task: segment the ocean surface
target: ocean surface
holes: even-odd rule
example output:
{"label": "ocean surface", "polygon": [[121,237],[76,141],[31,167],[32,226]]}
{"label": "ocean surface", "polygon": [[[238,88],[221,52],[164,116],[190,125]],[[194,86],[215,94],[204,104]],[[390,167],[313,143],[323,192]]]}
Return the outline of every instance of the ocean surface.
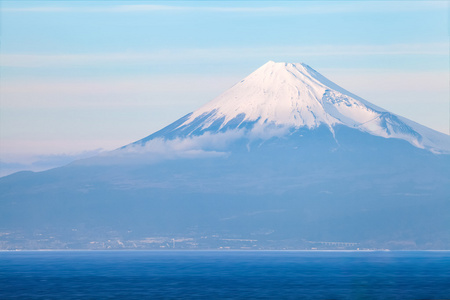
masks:
{"label": "ocean surface", "polygon": [[0,299],[450,299],[450,252],[390,252],[266,251],[22,251],[18,252],[0,252]]}

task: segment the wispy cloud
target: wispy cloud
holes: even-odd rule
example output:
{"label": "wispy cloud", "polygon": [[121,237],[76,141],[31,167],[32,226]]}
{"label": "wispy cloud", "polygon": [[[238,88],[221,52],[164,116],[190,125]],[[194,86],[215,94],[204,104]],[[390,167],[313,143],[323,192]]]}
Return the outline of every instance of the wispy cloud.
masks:
{"label": "wispy cloud", "polygon": [[[2,11],[7,12],[26,12],[45,13],[43,12],[52,13],[68,12],[75,13],[134,13],[139,12],[143,13],[148,12],[174,11],[195,12],[203,12],[246,13],[269,12],[286,12],[293,11],[286,7],[208,7],[178,6],[162,5],[142,4],[135,5],[124,5],[88,7],[32,7],[10,8],[3,8]],[[324,12],[317,9],[309,9],[305,11],[315,12],[313,11],[324,13]]]}
{"label": "wispy cloud", "polygon": [[269,12],[285,12],[289,11],[287,7],[202,7],[178,6],[156,5],[140,4],[142,5],[121,5],[105,8],[107,12],[137,12],[160,11],[189,11],[218,12],[237,12],[246,13]]}
{"label": "wispy cloud", "polygon": [[270,47],[265,46],[259,47],[201,48],[193,49],[165,49],[149,52],[100,53],[76,54],[64,53],[66,54],[28,54],[6,53],[0,55],[0,66],[7,67],[32,67],[30,68],[42,67],[75,66],[88,65],[92,66],[112,63],[117,64],[128,64],[133,63],[144,64],[148,63],[173,62],[191,60],[189,61],[198,60],[205,61],[209,60],[244,59],[249,58],[311,56],[344,56],[403,55],[443,55],[448,56],[449,47],[449,43],[425,43],[423,44],[400,44],[378,45],[330,45]]}
{"label": "wispy cloud", "polygon": [[375,12],[400,11],[434,10],[447,8],[447,1],[404,1],[384,2],[380,1],[376,2],[341,2],[335,3],[327,1],[321,5],[316,3],[302,3],[299,5],[298,3],[281,5],[260,6],[252,6],[242,7],[229,5],[229,6],[189,6],[142,4],[107,5],[101,6],[75,6],[71,7],[67,6],[41,6],[19,7],[5,7],[0,10],[6,12],[57,13],[134,13],[157,12],[165,11],[170,12],[202,12],[209,13],[213,12],[220,13],[276,13],[299,14],[324,14],[347,13],[355,13],[364,11]]}
{"label": "wispy cloud", "polygon": [[242,129],[229,130],[225,132],[215,133],[207,132],[198,136],[190,136],[168,140],[161,138],[156,138],[143,144],[133,144],[121,149],[104,153],[98,157],[99,159],[87,163],[101,163],[105,160],[102,158],[114,157],[114,163],[126,162],[128,164],[135,161],[140,164],[143,160],[147,163],[155,163],[163,160],[183,158],[192,158],[226,157],[231,153],[227,152],[231,144],[242,138],[248,139],[247,142],[266,140],[275,136],[280,137],[285,136],[289,131],[288,127],[258,127],[250,130]]}
{"label": "wispy cloud", "polygon": [[151,140],[142,145],[138,144],[129,145],[125,148],[116,150],[111,152],[107,152],[85,163],[92,164],[112,163],[110,157],[114,157],[114,164],[124,163],[129,164],[136,163],[140,164],[144,161],[147,163],[156,163],[162,161],[183,158],[193,159],[198,158],[221,157],[226,157],[230,154],[225,150],[228,145],[234,141],[242,137],[245,133],[241,130],[233,130],[222,133],[214,134],[206,133],[200,136],[196,136],[169,140],[158,138]]}
{"label": "wispy cloud", "polygon": [[[182,138],[177,138],[169,140],[158,138],[149,141],[144,144],[133,144],[129,145],[125,148],[112,151],[106,151],[102,149],[97,149],[88,151],[54,154],[44,154],[38,155],[29,153],[13,154],[3,153],[0,160],[0,177],[5,176],[20,171],[32,171],[36,172],[43,171],[53,168],[63,166],[73,162],[80,164],[98,164],[109,163],[119,164],[123,163],[130,164],[136,163],[141,164],[144,162],[148,164],[157,163],[163,161],[184,158],[190,159],[220,157],[228,157],[230,154],[227,150],[230,144],[244,137],[247,131],[242,130],[230,130],[226,132],[213,134],[208,132],[198,136],[193,136]],[[274,129],[256,130],[249,132],[247,136],[252,140],[266,139],[275,136],[283,136],[289,131],[285,128],[272,128]],[[88,160],[82,160],[88,158]]]}

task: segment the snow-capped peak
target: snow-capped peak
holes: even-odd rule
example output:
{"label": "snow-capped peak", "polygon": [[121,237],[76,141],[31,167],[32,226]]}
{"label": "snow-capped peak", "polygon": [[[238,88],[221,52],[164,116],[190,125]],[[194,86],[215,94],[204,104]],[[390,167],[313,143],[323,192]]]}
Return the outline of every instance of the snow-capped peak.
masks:
{"label": "snow-capped peak", "polygon": [[349,92],[332,82],[304,63],[277,63],[269,61],[219,96],[192,113],[174,129],[183,129],[184,133],[188,127],[191,132],[199,132],[219,130],[230,127],[237,128],[244,124],[252,123],[253,129],[267,126],[288,127],[299,128],[304,127],[312,129],[325,124],[332,132],[335,125],[343,125],[381,137],[403,139],[420,148],[425,148],[436,153],[450,153],[450,136],[433,130],[402,117],[391,113]]}
{"label": "snow-capped peak", "polygon": [[204,114],[214,112],[202,126],[206,127],[218,119],[223,118],[222,127],[239,116],[245,115],[241,122],[258,120],[259,124],[270,123],[289,126],[314,128],[323,123],[333,125],[339,121],[326,113],[321,102],[322,96],[328,88],[323,84],[309,75],[308,66],[301,64],[277,63],[270,61],[215,99],[194,112],[183,126]]}
{"label": "snow-capped peak", "polygon": [[264,65],[221,95],[194,112],[183,125],[186,125],[202,115],[210,115],[201,126],[205,129],[219,119],[223,119],[222,127],[227,125],[231,121],[241,116],[241,122],[250,121],[255,121],[259,124],[273,124],[283,126],[303,127],[314,128],[324,124],[331,128],[336,124],[342,124],[353,127],[360,127],[365,131],[372,132],[371,120],[375,120],[379,114],[386,111],[371,104],[351,94],[325,78],[305,64],[279,63],[270,61]]}

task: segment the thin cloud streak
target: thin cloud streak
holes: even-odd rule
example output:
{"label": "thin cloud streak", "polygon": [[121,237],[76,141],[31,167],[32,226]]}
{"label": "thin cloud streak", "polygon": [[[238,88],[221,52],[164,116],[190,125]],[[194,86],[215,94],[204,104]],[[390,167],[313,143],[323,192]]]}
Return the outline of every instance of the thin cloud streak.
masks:
{"label": "thin cloud streak", "polygon": [[339,13],[343,11],[342,9],[331,10],[318,7],[302,9],[293,11],[292,8],[286,7],[198,7],[180,6],[158,5],[143,4],[139,5],[122,5],[102,7],[35,7],[13,8],[4,8],[0,11],[7,12],[31,12],[42,13],[46,12],[51,13],[55,12],[78,13],[128,13],[151,12],[171,11],[198,12],[213,12],[236,13],[251,13],[268,12],[272,13],[279,12],[287,13],[285,12],[308,13]]}
{"label": "thin cloud streak", "polygon": [[259,47],[192,49],[162,50],[150,52],[99,53],[85,54],[22,54],[6,53],[0,55],[0,66],[5,67],[27,67],[31,68],[44,67],[73,66],[87,65],[92,66],[112,63],[116,64],[125,63],[137,63],[139,64],[181,61],[206,60],[243,59],[259,57],[275,57],[286,56],[290,57],[301,56],[366,56],[381,55],[385,56],[390,55],[435,55],[448,56],[449,47],[449,43],[430,43],[428,44],[403,44],[381,45],[326,45],[295,47]]}
{"label": "thin cloud streak", "polygon": [[406,5],[403,1],[399,2],[379,3],[356,2],[346,3],[334,3],[328,2],[322,5],[288,6],[248,7],[233,7],[217,6],[219,7],[209,6],[205,7],[199,6],[180,6],[164,5],[144,4],[104,6],[90,7],[60,7],[54,6],[44,7],[36,7],[2,8],[0,12],[6,12],[57,13],[134,13],[157,12],[165,11],[170,12],[204,12],[209,13],[213,12],[222,13],[275,13],[302,14],[329,14],[371,12],[402,11],[419,11],[428,10],[447,9],[447,1],[431,1],[424,3],[418,2]]}

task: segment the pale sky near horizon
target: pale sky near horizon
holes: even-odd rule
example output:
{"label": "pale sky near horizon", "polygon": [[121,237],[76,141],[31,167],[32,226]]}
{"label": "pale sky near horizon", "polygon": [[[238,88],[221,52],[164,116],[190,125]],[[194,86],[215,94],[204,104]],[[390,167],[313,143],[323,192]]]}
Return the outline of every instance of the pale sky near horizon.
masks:
{"label": "pale sky near horizon", "polygon": [[209,101],[268,61],[304,62],[344,88],[377,105],[439,131],[449,134],[449,1],[287,1],[225,1],[163,1],[1,1],[0,72],[0,159],[1,175],[22,169],[41,169],[62,164],[75,158],[97,153],[100,149],[111,150],[149,135]]}

